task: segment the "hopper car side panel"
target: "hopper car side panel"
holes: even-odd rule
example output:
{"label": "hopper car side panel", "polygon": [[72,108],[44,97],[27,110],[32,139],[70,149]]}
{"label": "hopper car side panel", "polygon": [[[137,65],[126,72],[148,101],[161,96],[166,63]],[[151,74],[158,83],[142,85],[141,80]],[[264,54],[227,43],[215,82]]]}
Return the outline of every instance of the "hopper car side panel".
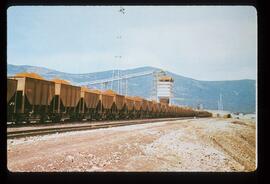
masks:
{"label": "hopper car side panel", "polygon": [[115,103],[118,111],[119,111],[123,109],[125,104],[125,97],[121,95],[115,95]]}
{"label": "hopper car side panel", "polygon": [[112,120],[113,119],[126,119],[127,117],[126,109],[125,106],[126,108],[126,103],[125,96],[116,94],[114,97],[114,101],[115,107],[113,110]]}
{"label": "hopper car side panel", "polygon": [[130,97],[125,97],[125,108],[126,106],[125,111],[125,117],[126,115],[125,119],[134,119],[135,117],[135,111],[134,107],[135,103],[134,99]]}
{"label": "hopper car side panel", "polygon": [[142,105],[141,106],[143,111],[147,111],[148,109],[148,101],[144,99],[142,101]]}
{"label": "hopper car side panel", "polygon": [[97,93],[86,91],[81,92],[82,96],[81,94],[80,109],[80,113],[81,119],[84,118],[88,120],[97,119],[98,119],[99,114],[98,110],[98,106],[100,103],[101,95]]}
{"label": "hopper car side panel", "polygon": [[111,109],[112,106],[114,101],[114,96],[109,95],[105,94],[102,94],[102,105],[104,109]]}
{"label": "hopper car side panel", "polygon": [[16,94],[17,88],[17,80],[12,79],[8,79],[7,82],[7,120],[8,122],[13,121],[15,121],[15,113],[16,111],[15,112],[16,106],[16,96],[17,92]]}
{"label": "hopper car side panel", "polygon": [[150,113],[153,109],[153,102],[152,101],[148,101],[148,109]]}
{"label": "hopper car side panel", "polygon": [[30,78],[25,78],[25,94],[31,106],[32,105],[43,105],[48,106],[50,103],[52,99],[54,92],[54,83],[52,82],[38,79]]}
{"label": "hopper car side panel", "polygon": [[103,120],[110,119],[114,119],[112,118],[113,116],[113,111],[115,111],[115,105],[113,105],[114,103],[114,95],[105,94],[101,94],[100,103],[100,105],[98,107],[99,114],[98,119]]}
{"label": "hopper car side panel", "polygon": [[134,102],[135,104],[134,100],[127,98],[125,98],[126,102],[125,101],[126,105],[128,111],[133,111],[134,109]]}
{"label": "hopper car side panel", "polygon": [[17,88],[16,103],[16,109],[15,111],[16,121],[28,121],[38,119],[41,121],[48,119],[50,101],[51,101],[54,93],[54,84],[53,82],[41,79],[26,77],[12,77],[12,78],[17,80],[18,82]]}
{"label": "hopper car side panel", "polygon": [[52,105],[54,110],[53,111],[52,119],[56,122],[61,120],[62,119],[76,120],[80,119],[79,108],[79,104],[81,97],[81,88],[77,86],[75,86],[68,84],[59,83],[55,83],[55,94],[54,99]]}
{"label": "hopper car side panel", "polygon": [[142,107],[142,101],[135,100],[134,105],[134,107],[136,111],[140,111]]}
{"label": "hopper car side panel", "polygon": [[7,104],[15,94],[17,89],[17,80],[13,79],[8,79],[7,82]]}
{"label": "hopper car side panel", "polygon": [[99,102],[100,96],[100,94],[93,93],[89,92],[85,92],[84,100],[86,104],[86,107],[89,108],[93,109],[96,108]]}
{"label": "hopper car side panel", "polygon": [[66,84],[61,84],[60,89],[60,98],[62,102],[64,107],[76,107],[80,99],[80,87],[70,85]]}

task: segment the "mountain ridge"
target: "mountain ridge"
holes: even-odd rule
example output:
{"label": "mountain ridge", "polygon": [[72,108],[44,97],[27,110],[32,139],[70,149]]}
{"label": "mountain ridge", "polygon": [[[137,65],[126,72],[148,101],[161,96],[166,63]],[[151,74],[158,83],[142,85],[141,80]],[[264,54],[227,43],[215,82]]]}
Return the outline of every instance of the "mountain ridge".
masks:
{"label": "mountain ridge", "polygon": [[[97,73],[111,72],[114,70],[108,70],[95,72],[83,73],[74,73],[64,72],[52,69],[50,69],[46,67],[37,66],[29,65],[20,65],[8,64],[8,66],[16,67],[20,67],[31,68],[31,67],[35,68],[39,68],[56,72],[65,74],[74,75],[83,75]],[[215,82],[232,81],[242,81],[246,80],[246,81],[250,80],[251,81],[256,81],[253,79],[244,79],[226,80],[201,80],[190,77],[186,77],[182,75],[177,74],[173,72],[168,72],[174,75],[177,75],[187,79],[191,79],[196,81],[205,82]],[[162,70],[159,68],[149,66],[145,66],[143,67],[138,67],[130,69],[123,69],[119,71],[140,70],[142,70],[150,68],[150,69],[155,70]],[[167,72],[169,71],[163,70]]]}

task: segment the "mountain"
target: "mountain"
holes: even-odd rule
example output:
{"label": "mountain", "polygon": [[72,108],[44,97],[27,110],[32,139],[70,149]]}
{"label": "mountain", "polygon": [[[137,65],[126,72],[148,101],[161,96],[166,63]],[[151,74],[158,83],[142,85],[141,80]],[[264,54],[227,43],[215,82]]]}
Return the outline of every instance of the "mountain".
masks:
{"label": "mountain", "polygon": [[[166,71],[167,74],[173,77],[174,81],[174,98],[173,103],[181,105],[196,107],[201,103],[205,109],[217,109],[217,106],[220,95],[222,95],[223,109],[234,112],[252,113],[255,112],[256,104],[256,80],[242,80],[220,81],[202,81],[189,78]],[[10,76],[20,72],[35,72],[47,79],[59,78],[67,80],[76,85],[85,85],[90,81],[104,79],[112,77],[113,71],[111,70],[100,72],[80,74],[73,74],[61,72],[41,67],[22,65],[14,65],[8,64],[7,72],[9,77]],[[136,78],[132,78],[128,80],[128,95],[135,96],[141,96],[148,99],[151,95],[151,91],[153,83],[153,75],[144,75]],[[150,67],[142,67],[138,68],[125,70],[120,70],[120,74],[125,75],[158,70],[158,68]],[[113,89],[117,90],[117,82],[114,82]],[[93,85],[94,88],[101,88],[101,85]],[[108,84],[109,88],[112,84]]]}

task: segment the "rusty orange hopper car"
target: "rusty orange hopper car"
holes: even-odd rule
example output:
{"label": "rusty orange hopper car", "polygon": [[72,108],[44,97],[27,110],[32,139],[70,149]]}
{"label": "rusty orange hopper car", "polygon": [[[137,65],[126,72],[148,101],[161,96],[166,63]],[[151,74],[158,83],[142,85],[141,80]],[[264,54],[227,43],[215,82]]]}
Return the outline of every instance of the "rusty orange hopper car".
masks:
{"label": "rusty orange hopper car", "polygon": [[16,121],[20,121],[25,120],[23,121],[29,122],[33,120],[38,120],[42,122],[48,119],[51,113],[50,104],[53,98],[55,90],[54,83],[50,81],[44,79],[40,76],[36,74],[32,73],[21,73],[9,78],[17,80],[16,103],[16,114],[15,112]]}
{"label": "rusty orange hopper car", "polygon": [[29,123],[30,121],[43,122],[47,121],[54,122],[69,120],[69,121],[96,120],[109,120],[132,119],[153,118],[176,117],[191,117],[195,116],[200,117],[209,117],[213,115],[206,111],[199,111],[189,108],[170,105],[164,101],[159,102],[147,100],[141,97],[136,96],[134,97],[121,95],[111,90],[101,91],[79,86],[73,85],[69,82],[61,79],[46,80],[37,74],[33,73],[20,73],[7,79],[7,121],[16,123],[25,122]]}

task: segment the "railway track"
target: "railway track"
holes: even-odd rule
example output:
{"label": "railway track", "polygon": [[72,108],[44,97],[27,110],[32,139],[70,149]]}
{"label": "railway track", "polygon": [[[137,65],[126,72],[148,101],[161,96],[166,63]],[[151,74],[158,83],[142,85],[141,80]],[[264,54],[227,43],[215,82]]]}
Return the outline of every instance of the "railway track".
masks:
{"label": "railway track", "polygon": [[180,118],[170,118],[150,119],[137,120],[121,121],[114,122],[96,123],[84,125],[70,126],[64,127],[36,128],[35,128],[24,130],[8,131],[7,134],[7,138],[10,139],[25,137],[50,134],[56,133],[60,133],[74,131],[89,130],[93,129],[108,128],[112,127],[125,126],[139,124],[151,123],[155,122],[170,121],[180,120],[193,119],[193,117],[184,117]]}

